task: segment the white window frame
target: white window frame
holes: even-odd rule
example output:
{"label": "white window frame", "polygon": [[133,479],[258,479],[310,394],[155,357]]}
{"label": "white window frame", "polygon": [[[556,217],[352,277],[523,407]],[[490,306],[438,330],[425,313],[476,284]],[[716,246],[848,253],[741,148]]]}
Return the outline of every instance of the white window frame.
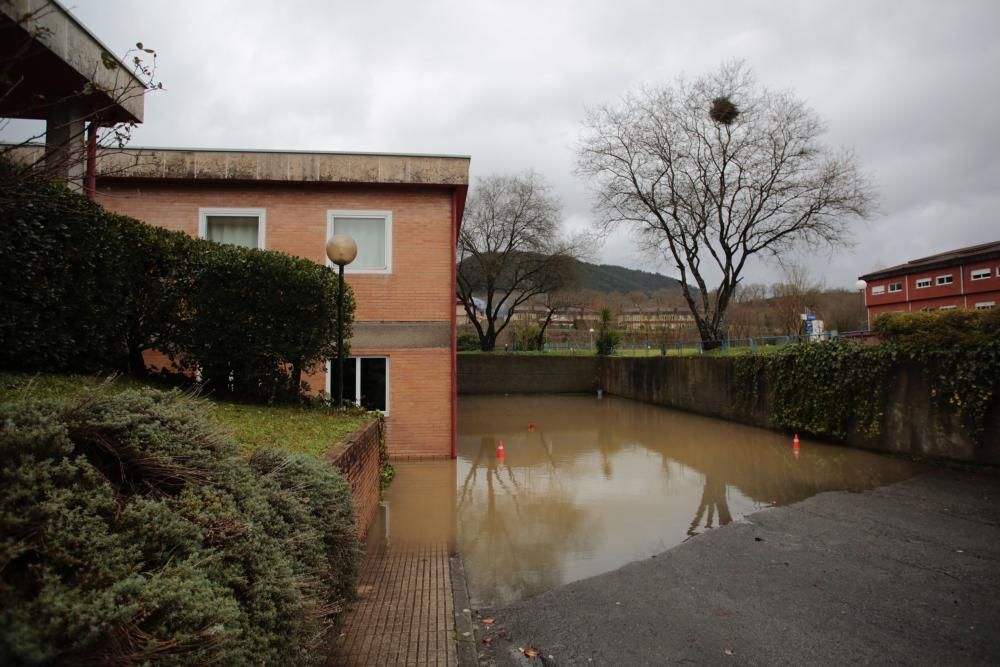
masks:
{"label": "white window frame", "polygon": [[247,217],[254,216],[258,218],[258,230],[257,249],[263,250],[266,249],[266,209],[262,208],[199,208],[199,226],[198,237],[201,239],[207,239],[207,218],[211,216],[214,217],[223,217],[227,216],[234,217]]}
{"label": "white window frame", "polygon": [[915,287],[918,289],[922,289],[931,287],[932,283],[933,282],[931,278],[923,278],[915,280]]}
{"label": "white window frame", "polygon": [[979,302],[975,303],[975,310],[987,310],[995,308],[996,304],[995,301],[988,301],[986,302]]}
{"label": "white window frame", "polygon": [[[355,396],[360,398],[361,392],[361,382],[360,359],[384,359],[386,363],[386,384],[385,409],[380,413],[389,416],[391,408],[391,357],[384,355],[361,355],[359,356],[349,356],[344,359],[345,365],[352,361],[356,363],[355,374]],[[326,384],[326,392],[335,400],[332,393],[332,378],[334,370],[335,358],[327,361],[326,367],[327,371]]]}
{"label": "white window frame", "polygon": [[890,283],[888,286],[888,293],[898,293],[903,291],[903,284],[900,282],[896,283]]}
{"label": "white window frame", "polygon": [[[365,210],[327,209],[327,241],[334,235],[335,218],[342,217],[380,219],[384,220],[385,228],[385,268],[371,269],[354,268],[349,264],[344,267],[345,273],[364,274],[392,274],[393,241],[392,228],[392,210]],[[336,267],[327,257],[327,266]]]}
{"label": "white window frame", "polygon": [[970,272],[970,278],[974,281],[987,279],[991,277],[991,272],[989,268],[984,268],[982,269],[975,269]]}
{"label": "white window frame", "polygon": [[941,306],[937,309],[942,311],[947,310],[953,310],[957,309],[957,306],[953,305],[944,305],[946,306]]}
{"label": "white window frame", "polygon": [[953,284],[953,274],[947,274],[945,275],[936,276],[935,283],[938,286],[950,285]]}
{"label": "white window frame", "polygon": [[885,285],[879,285],[871,287],[871,295],[880,295],[885,293]]}

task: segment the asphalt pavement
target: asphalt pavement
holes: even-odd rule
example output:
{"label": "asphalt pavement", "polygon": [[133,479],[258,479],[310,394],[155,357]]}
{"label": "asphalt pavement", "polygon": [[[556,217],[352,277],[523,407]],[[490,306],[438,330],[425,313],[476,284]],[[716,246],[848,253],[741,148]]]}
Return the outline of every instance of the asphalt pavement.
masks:
{"label": "asphalt pavement", "polygon": [[[603,575],[579,581],[501,609],[477,610],[479,617],[495,617],[493,625],[478,624],[479,663],[503,665],[667,665],[676,664],[739,665],[803,665],[888,664],[929,665],[1000,664],[1000,475],[950,470],[932,470],[907,481],[863,493],[827,492],[796,504],[757,512],[741,521],[707,532],[659,555]],[[539,656],[528,658],[521,649],[537,649]]]}

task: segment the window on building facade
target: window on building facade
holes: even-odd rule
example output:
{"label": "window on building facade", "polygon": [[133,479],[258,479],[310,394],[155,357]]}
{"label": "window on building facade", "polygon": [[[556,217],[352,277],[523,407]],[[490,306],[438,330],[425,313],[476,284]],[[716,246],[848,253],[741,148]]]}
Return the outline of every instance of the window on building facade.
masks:
{"label": "window on building facade", "polygon": [[975,310],[986,310],[993,309],[996,305],[994,301],[989,301],[987,302],[979,302],[975,303]]}
{"label": "window on building facade", "polygon": [[885,286],[879,285],[881,286],[873,286],[871,290],[871,294],[874,295],[879,295],[884,293],[885,291]]}
{"label": "window on building facade", "polygon": [[264,249],[265,245],[265,232],[266,218],[264,209],[199,209],[199,237],[205,239],[216,242],[250,248]]}
{"label": "window on building facade", "polygon": [[916,282],[916,288],[927,288],[931,286],[931,278],[925,278],[923,279],[918,279]]}
{"label": "window on building facade", "polygon": [[366,211],[332,210],[328,212],[328,237],[338,234],[352,237],[358,245],[358,253],[356,259],[345,267],[345,271],[359,273],[392,273],[392,215],[390,211]]}
{"label": "window on building facade", "polygon": [[889,284],[888,290],[890,293],[901,292],[902,290],[902,283],[893,283]]}
{"label": "window on building facade", "polygon": [[986,268],[984,269],[979,269],[971,271],[971,280],[981,280],[990,278],[991,274],[990,269]]}
{"label": "window on building facade", "polygon": [[[344,399],[370,410],[376,410],[388,413],[389,401],[389,366],[387,357],[351,357],[344,360]],[[336,361],[332,360],[330,367],[332,371],[329,375],[332,396],[336,394]]]}
{"label": "window on building facade", "polygon": [[936,277],[936,285],[947,285],[953,283],[953,276],[950,274],[946,275]]}
{"label": "window on building facade", "polygon": [[945,305],[947,306],[943,306],[939,307],[939,310],[953,310],[957,308],[957,306],[953,305]]}

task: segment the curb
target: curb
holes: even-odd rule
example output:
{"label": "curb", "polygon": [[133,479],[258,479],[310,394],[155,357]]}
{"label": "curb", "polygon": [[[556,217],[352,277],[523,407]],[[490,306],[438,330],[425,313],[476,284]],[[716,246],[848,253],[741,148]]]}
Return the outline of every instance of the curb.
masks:
{"label": "curb", "polygon": [[463,561],[459,555],[449,556],[449,567],[453,596],[454,621],[457,659],[459,667],[478,667],[478,643],[476,628],[473,619]]}

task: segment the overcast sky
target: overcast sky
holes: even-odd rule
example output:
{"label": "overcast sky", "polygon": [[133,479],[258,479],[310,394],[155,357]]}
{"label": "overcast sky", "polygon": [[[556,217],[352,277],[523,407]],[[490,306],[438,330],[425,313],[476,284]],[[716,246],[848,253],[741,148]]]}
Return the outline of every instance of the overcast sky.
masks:
{"label": "overcast sky", "polygon": [[[620,0],[601,2],[441,2],[189,0],[62,0],[85,25],[120,56],[138,40],[159,51],[159,75],[167,90],[147,98],[145,123],[135,132],[133,145],[471,154],[473,176],[535,168],[555,187],[570,226],[587,226],[592,217],[586,184],[573,175],[574,149],[585,107],[613,101],[638,85],[705,73],[731,58],[744,58],[765,86],[795,91],[829,123],[828,142],[853,148],[880,192],[880,212],[873,221],[856,225],[856,247],[808,259],[813,274],[830,286],[852,286],[858,274],[939,251],[1000,238],[1000,2],[871,0],[818,2],[631,2]],[[669,267],[636,253],[627,234],[611,236],[595,260],[673,274]],[[749,268],[748,281],[770,282],[781,275],[776,267],[760,263]]]}

